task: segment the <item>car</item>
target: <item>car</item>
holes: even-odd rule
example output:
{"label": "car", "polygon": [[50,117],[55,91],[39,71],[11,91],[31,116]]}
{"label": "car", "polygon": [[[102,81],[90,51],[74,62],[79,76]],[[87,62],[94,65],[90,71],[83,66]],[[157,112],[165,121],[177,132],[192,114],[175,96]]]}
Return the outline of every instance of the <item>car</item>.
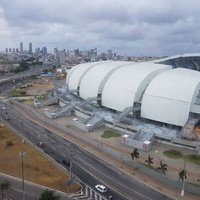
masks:
{"label": "car", "polygon": [[7,115],[5,118],[6,120],[10,120],[11,119],[10,116]]}
{"label": "car", "polygon": [[6,107],[4,106],[1,108],[4,110],[6,110]]}
{"label": "car", "polygon": [[45,143],[43,142],[38,142],[37,145],[39,147],[45,147]]}
{"label": "car", "polygon": [[107,188],[103,185],[98,184],[98,185],[95,186],[95,187],[99,192],[103,193],[107,192]]}

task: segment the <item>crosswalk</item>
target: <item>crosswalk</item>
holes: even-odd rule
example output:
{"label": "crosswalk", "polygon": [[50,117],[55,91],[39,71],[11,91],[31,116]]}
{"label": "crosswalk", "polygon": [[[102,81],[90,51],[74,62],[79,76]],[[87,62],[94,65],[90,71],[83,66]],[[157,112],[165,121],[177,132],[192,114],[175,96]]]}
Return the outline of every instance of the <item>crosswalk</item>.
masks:
{"label": "crosswalk", "polygon": [[86,185],[80,193],[72,194],[69,196],[75,200],[108,200],[108,199],[102,196],[94,190],[88,186]]}

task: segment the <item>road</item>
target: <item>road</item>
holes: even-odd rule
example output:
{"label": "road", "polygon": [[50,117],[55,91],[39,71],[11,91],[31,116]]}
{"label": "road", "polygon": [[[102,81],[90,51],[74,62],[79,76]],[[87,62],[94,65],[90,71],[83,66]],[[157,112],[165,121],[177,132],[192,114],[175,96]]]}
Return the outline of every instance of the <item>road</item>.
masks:
{"label": "road", "polygon": [[[18,178],[14,177],[1,173],[0,174],[0,182],[7,180],[11,183],[9,190],[5,192],[6,197],[10,199],[11,200],[19,200],[23,199],[22,188],[22,180]],[[40,194],[47,188],[45,187],[34,183],[28,182],[30,181],[25,181],[25,188],[24,199],[29,200],[36,200],[36,198],[39,198]],[[63,193],[61,193],[57,191],[56,194],[57,196],[58,194],[61,198],[61,200],[72,200]]]}
{"label": "road", "polygon": [[[80,179],[85,183],[92,188],[97,184],[102,183],[108,187],[108,192],[104,195],[107,199],[109,195],[112,195],[114,200],[170,200],[171,198],[164,195],[141,182],[136,179],[128,177],[128,176],[121,173],[120,171],[114,170],[105,162],[91,153],[83,149],[76,144],[72,144],[68,141],[62,138],[62,137],[47,129],[47,127],[43,127],[32,121],[23,116],[20,112],[12,107],[7,106],[7,111],[11,117],[11,120],[8,120],[7,123],[20,133],[22,133],[24,137],[36,145],[40,141],[44,142],[48,145],[41,149],[58,163],[64,167],[70,169],[66,164],[71,157],[72,167],[72,172]],[[5,113],[1,112],[0,117],[4,117]],[[1,109],[4,105],[0,103],[0,107]],[[65,159],[66,163],[64,161]]]}

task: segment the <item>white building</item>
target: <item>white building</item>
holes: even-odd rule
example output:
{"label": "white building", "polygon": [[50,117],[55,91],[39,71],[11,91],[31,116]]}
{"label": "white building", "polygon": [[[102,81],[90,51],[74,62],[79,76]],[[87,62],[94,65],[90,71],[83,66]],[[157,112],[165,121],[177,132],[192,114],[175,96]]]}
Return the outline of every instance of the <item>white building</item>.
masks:
{"label": "white building", "polygon": [[73,93],[84,99],[94,98],[98,98],[97,102],[102,106],[121,112],[122,112],[127,108],[132,108],[133,112],[135,104],[140,105],[140,117],[169,124],[180,126],[184,126],[189,118],[189,114],[192,113],[200,114],[200,72],[188,69],[179,68],[175,69],[170,65],[158,64],[151,62],[140,63],[113,61],[107,61],[103,62],[98,62],[81,64],[71,69],[67,77],[67,84],[68,90],[77,91]]}

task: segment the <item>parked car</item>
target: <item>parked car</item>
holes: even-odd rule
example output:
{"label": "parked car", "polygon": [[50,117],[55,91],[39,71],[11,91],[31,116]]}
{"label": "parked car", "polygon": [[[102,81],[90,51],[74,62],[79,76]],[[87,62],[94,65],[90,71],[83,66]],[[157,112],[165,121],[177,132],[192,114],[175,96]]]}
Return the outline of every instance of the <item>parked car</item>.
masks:
{"label": "parked car", "polygon": [[105,186],[99,184],[94,187],[99,191],[99,192],[104,193],[108,190],[107,189]]}

